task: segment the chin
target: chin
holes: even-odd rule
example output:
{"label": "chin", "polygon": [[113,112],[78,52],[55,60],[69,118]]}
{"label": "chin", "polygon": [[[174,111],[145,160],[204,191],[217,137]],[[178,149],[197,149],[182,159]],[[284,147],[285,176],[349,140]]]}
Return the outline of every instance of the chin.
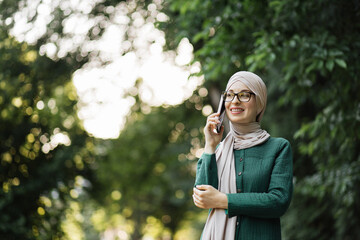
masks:
{"label": "chin", "polygon": [[253,119],[247,116],[236,116],[230,115],[230,118],[228,113],[228,119],[233,123],[237,124],[241,124],[250,123],[255,121],[257,120],[251,120]]}
{"label": "chin", "polygon": [[244,118],[232,117],[228,119],[233,123],[242,123],[240,124],[245,123],[249,123],[250,121]]}

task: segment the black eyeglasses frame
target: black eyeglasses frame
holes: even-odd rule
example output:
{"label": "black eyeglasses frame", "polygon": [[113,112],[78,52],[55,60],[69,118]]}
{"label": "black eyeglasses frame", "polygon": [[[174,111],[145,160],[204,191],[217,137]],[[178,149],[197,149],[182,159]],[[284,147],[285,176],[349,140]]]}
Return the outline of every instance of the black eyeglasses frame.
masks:
{"label": "black eyeglasses frame", "polygon": [[[236,93],[234,92],[230,92],[234,94],[234,97],[229,101],[226,100],[226,97],[227,91],[223,91],[222,94],[224,98],[224,101],[227,102],[231,102],[235,99],[235,95],[239,101],[242,102],[249,102],[251,99],[251,95],[257,96],[256,95],[256,94],[252,92],[248,91],[244,91]],[[249,100],[248,101],[244,101],[240,100],[240,96],[239,95],[243,94],[241,93],[246,93],[250,94]]]}

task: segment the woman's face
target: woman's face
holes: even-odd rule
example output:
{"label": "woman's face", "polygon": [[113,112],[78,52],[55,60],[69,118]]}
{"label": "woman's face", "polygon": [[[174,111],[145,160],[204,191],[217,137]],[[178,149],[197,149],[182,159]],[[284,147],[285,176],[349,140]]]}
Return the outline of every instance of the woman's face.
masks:
{"label": "woman's face", "polygon": [[[255,95],[251,94],[251,97],[249,102],[240,102],[237,96],[233,97],[235,98],[230,102],[225,102],[225,107],[228,118],[232,123],[246,123],[255,122],[256,120],[257,113],[256,104],[256,99]],[[242,83],[238,81],[237,81],[229,88],[228,92],[232,92],[236,93],[243,92],[251,92],[251,91],[247,86]]]}

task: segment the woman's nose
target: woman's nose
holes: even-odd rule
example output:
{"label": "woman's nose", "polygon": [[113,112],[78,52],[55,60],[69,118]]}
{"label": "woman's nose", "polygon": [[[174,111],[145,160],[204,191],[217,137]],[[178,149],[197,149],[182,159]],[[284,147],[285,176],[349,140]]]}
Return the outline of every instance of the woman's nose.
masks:
{"label": "woman's nose", "polygon": [[240,103],[238,95],[235,95],[233,101],[232,99],[232,103],[239,104]]}

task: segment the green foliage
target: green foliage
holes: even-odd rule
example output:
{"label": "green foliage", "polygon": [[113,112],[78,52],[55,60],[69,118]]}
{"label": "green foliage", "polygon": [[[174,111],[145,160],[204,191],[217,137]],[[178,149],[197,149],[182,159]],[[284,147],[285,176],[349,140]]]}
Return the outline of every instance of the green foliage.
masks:
{"label": "green foliage", "polygon": [[[120,213],[134,224],[133,239],[139,239],[150,216],[159,219],[173,234],[190,211],[194,211],[190,195],[193,182],[196,151],[203,145],[202,129],[204,118],[200,112],[206,101],[195,92],[191,98],[178,106],[149,107],[138,96],[125,128],[117,140],[95,142],[100,158],[95,166],[92,154],[95,147],[80,125],[75,113],[76,95],[69,81],[73,71],[98,54],[81,48],[81,42],[63,56],[55,54],[52,60],[38,54],[42,45],[51,42],[58,46],[62,39],[72,39],[72,35],[63,31],[63,23],[77,10],[64,10],[56,5],[46,31],[32,47],[16,41],[6,33],[14,24],[14,14],[27,5],[25,1],[4,1],[0,2],[1,27],[0,56],[0,237],[6,239],[54,239],[63,237],[60,226],[63,214],[69,203],[69,192],[81,189],[76,178],[90,179],[94,187],[91,195],[113,212]],[[182,38],[187,37],[194,46],[195,61],[200,61],[205,79],[205,88],[222,90],[231,74],[239,70],[249,70],[258,73],[268,85],[268,107],[262,124],[272,135],[286,137],[292,142],[294,150],[295,193],[291,207],[283,221],[285,239],[355,239],[359,234],[359,192],[360,160],[359,156],[360,116],[359,78],[357,73],[360,66],[358,54],[360,49],[360,5],[358,1],[262,0],[221,1],[217,0],[165,0],[161,10],[169,17],[169,21],[156,23],[166,34],[167,49],[175,49]],[[126,1],[107,0],[96,3],[87,16],[95,22],[88,30],[84,39],[91,40],[98,39],[115,16],[114,7]],[[129,30],[133,24],[132,11],[137,11],[144,17],[153,18],[147,8],[151,1],[137,1],[129,4]],[[50,142],[57,133],[72,140],[70,146],[58,144],[52,149]],[[34,23],[39,15],[29,15],[29,22]],[[130,41],[133,36],[128,32],[125,37]],[[91,178],[96,168],[96,180]]]}
{"label": "green foliage", "polygon": [[74,179],[76,175],[90,176],[87,172],[92,159],[90,151],[83,148],[87,142],[90,148],[91,142],[80,126],[74,111],[76,102],[76,94],[74,88],[69,82],[72,67],[61,61],[55,62],[45,57],[40,56],[34,48],[24,43],[19,43],[1,29],[0,34],[0,149],[0,239],[56,239],[62,236],[60,222],[69,192],[74,187]]}
{"label": "green foliage", "polygon": [[[195,172],[196,159],[195,155],[203,141],[200,131],[204,120],[200,118],[201,112],[194,110],[196,105],[201,111],[202,101],[201,97],[194,93],[193,97],[180,105],[172,107],[152,107],[150,114],[140,111],[149,107],[136,95],[137,102],[134,106],[125,128],[121,133],[118,139],[108,142],[107,147],[109,154],[103,157],[99,164],[97,174],[99,183],[98,190],[102,189],[102,194],[95,194],[101,197],[100,201],[110,206],[116,202],[119,206],[119,211],[135,224],[132,239],[140,239],[149,216],[153,216],[161,220],[163,224],[173,235],[179,227],[180,222],[185,218],[186,212],[190,209],[194,210],[191,198],[193,181]],[[122,194],[120,199],[114,198],[114,191],[118,191]]]}
{"label": "green foliage", "polygon": [[189,38],[195,47],[195,61],[200,61],[207,85],[223,88],[229,76],[237,70],[248,70],[258,72],[269,86],[269,105],[263,124],[273,134],[289,137],[295,149],[294,155],[295,191],[292,207],[286,217],[284,232],[288,239],[355,239],[360,233],[357,227],[360,223],[358,211],[360,207],[357,201],[360,169],[359,146],[359,137],[360,127],[359,120],[360,98],[356,91],[360,88],[360,81],[357,73],[360,66],[358,55],[360,51],[360,4],[356,1],[295,1],[291,0],[275,1],[174,1],[166,1],[167,8],[163,11],[170,17],[170,21],[159,25],[166,33],[169,48],[173,48],[183,36]]}
{"label": "green foliage", "polygon": [[[230,1],[226,2],[218,1],[197,1],[167,1],[168,8],[164,8],[164,12],[170,16],[170,20],[160,26],[166,33],[168,47],[175,47],[183,37],[189,38],[195,49],[195,60],[200,60],[203,72],[207,81],[206,85],[210,84],[214,84],[223,89],[230,75],[238,69],[244,69],[246,65],[246,56],[252,52],[254,48],[253,43],[256,39],[253,33],[261,31],[267,23],[258,17],[266,15],[266,8],[262,1]],[[172,38],[175,34],[176,38]]]}

